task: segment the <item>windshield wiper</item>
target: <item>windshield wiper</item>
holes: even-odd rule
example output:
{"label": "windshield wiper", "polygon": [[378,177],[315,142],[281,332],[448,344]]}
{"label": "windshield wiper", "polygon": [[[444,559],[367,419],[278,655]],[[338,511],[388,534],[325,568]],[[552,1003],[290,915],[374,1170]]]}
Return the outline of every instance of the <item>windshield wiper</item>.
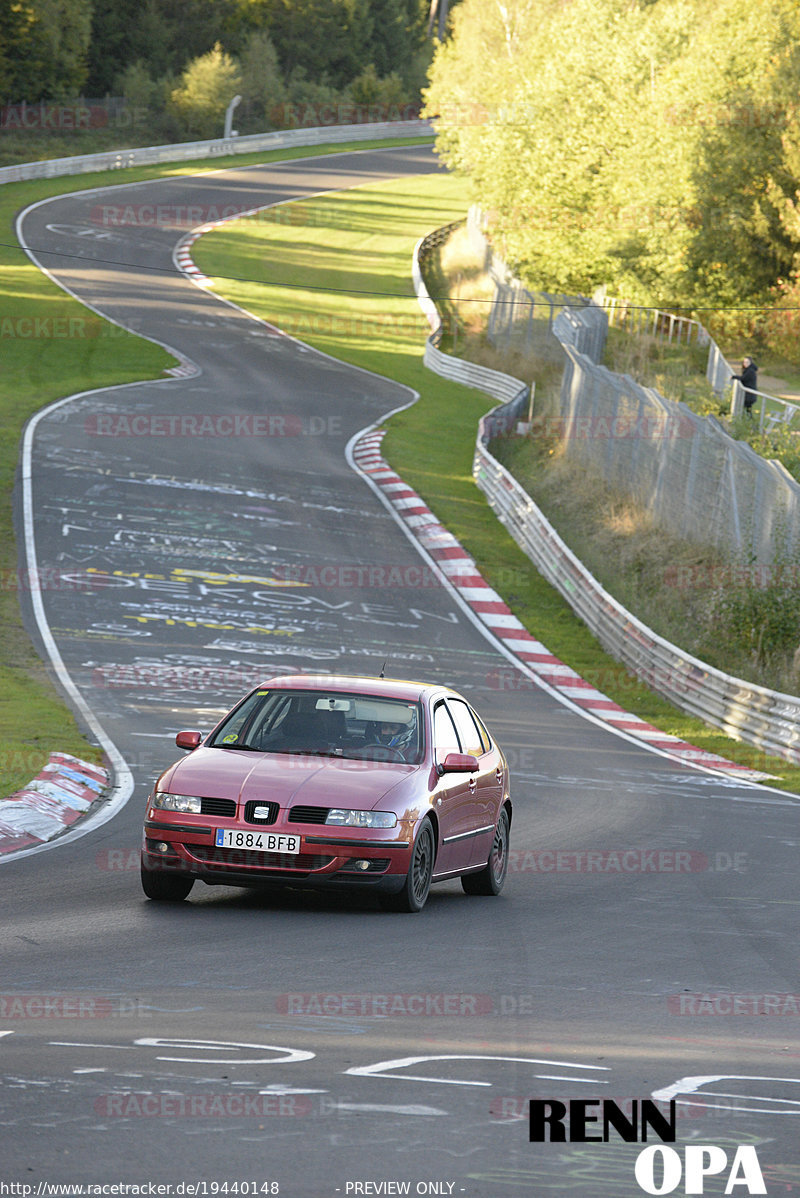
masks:
{"label": "windshield wiper", "polygon": [[334,757],[338,758],[342,756],[341,753],[334,750],[318,748],[281,748],[268,750],[271,752],[283,753],[295,755],[306,755],[317,756]]}

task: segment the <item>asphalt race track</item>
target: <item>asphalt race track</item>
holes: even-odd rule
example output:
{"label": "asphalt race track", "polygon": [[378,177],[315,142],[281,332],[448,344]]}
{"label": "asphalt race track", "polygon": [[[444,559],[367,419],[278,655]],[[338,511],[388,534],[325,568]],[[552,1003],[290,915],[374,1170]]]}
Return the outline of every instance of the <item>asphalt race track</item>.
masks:
{"label": "asphalt race track", "polygon": [[[412,578],[421,560],[396,521],[344,459],[351,436],[411,398],[396,384],[347,367],[273,332],[185,280],[172,265],[178,226],[104,228],[96,216],[101,203],[251,207],[437,168],[428,148],[366,151],[68,195],[32,208],[21,223],[25,242],[56,279],[105,315],[177,350],[199,373],[67,399],[41,416],[32,435],[32,492],[37,564],[65,582],[43,592],[45,617],[72,681],[132,773],[134,794],[113,818],[43,851],[4,862],[0,1039],[0,1181],[38,1187],[44,1183],[207,1183],[194,1193],[278,1193],[285,1198],[356,1194],[576,1195],[603,1198],[674,1191],[640,1186],[633,1169],[643,1147],[610,1133],[609,1143],[529,1143],[527,1099],[617,1100],[678,1096],[676,1158],[690,1145],[717,1146],[729,1163],[701,1192],[722,1194],[737,1147],[755,1147],[767,1191],[739,1184],[730,1192],[784,1194],[800,1189],[800,1073],[796,798],[675,765],[600,729],[522,680],[442,586],[381,587],[354,567],[399,567]],[[388,674],[446,681],[470,697],[510,755],[513,786],[512,870],[501,898],[467,898],[457,882],[435,887],[421,916],[386,915],[366,896],[271,895],[198,885],[183,905],[147,903],[140,890],[137,855],[145,799],[155,774],[178,755],[173,736],[182,728],[206,728],[259,677],[297,669],[377,674],[386,658]],[[104,435],[104,416],[147,416],[150,431],[180,416],[238,417],[236,435]],[[325,568],[328,585],[275,587],[276,576]],[[254,419],[273,419],[271,436]]]}

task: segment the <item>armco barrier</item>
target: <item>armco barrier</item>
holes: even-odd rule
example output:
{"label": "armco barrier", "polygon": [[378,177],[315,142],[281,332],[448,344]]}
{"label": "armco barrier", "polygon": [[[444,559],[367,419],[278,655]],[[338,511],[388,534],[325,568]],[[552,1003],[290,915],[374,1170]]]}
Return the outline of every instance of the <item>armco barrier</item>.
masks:
{"label": "armco barrier", "polygon": [[689,655],[654,633],[610,596],[567,547],[526,492],[488,450],[486,423],[481,422],[475,457],[474,476],[501,521],[551,585],[555,587],[596,636],[603,647],[654,690],[680,708],[723,730],[726,734],[793,761],[800,761],[800,698],[767,690],[726,674]]}
{"label": "armco barrier", "polygon": [[[472,473],[496,514],[544,577],[554,586],[592,631],[605,649],[650,687],[678,707],[723,730],[726,734],[793,762],[800,762],[800,697],[772,691],[718,671],[658,636],[609,595],[564,543],[531,498],[487,448],[492,437],[514,428],[527,392],[522,382],[499,374],[485,386],[482,377],[495,373],[443,354],[427,340],[424,364],[445,377],[483,390],[505,401],[480,421]],[[426,310],[431,303],[418,268],[419,245],[415,251],[414,278],[419,300]]]}
{"label": "armco barrier", "polygon": [[330,126],[274,131],[269,133],[107,152],[27,163],[0,168],[0,184],[31,179],[76,175],[98,171],[118,170],[133,166],[212,158],[297,147],[324,145],[355,141],[377,140],[396,137],[434,135],[428,122],[420,120]]}
{"label": "armco barrier", "polygon": [[519,411],[530,389],[516,378],[470,362],[460,360],[439,350],[435,343],[438,336],[440,323],[438,311],[423,282],[420,264],[420,254],[425,243],[435,244],[439,234],[439,229],[416,244],[412,265],[412,279],[419,304],[432,330],[432,335],[427,339],[424,354],[424,364],[435,373],[485,392],[505,402],[515,401]]}

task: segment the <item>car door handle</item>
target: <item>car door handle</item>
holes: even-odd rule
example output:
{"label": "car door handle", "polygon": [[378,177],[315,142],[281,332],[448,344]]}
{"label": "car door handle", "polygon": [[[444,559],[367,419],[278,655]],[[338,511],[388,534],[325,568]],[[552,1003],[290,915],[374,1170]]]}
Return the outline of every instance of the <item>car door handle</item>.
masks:
{"label": "car door handle", "polygon": [[469,788],[471,793],[475,793],[477,785],[477,779],[472,775],[469,780]]}

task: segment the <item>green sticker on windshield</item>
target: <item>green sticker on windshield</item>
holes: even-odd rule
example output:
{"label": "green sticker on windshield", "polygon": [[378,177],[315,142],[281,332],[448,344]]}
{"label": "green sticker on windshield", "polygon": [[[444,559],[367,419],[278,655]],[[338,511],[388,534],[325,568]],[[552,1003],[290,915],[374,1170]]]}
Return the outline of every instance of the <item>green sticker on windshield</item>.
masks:
{"label": "green sticker on windshield", "polygon": [[238,740],[238,733],[229,733],[222,738],[222,743],[232,743]]}

